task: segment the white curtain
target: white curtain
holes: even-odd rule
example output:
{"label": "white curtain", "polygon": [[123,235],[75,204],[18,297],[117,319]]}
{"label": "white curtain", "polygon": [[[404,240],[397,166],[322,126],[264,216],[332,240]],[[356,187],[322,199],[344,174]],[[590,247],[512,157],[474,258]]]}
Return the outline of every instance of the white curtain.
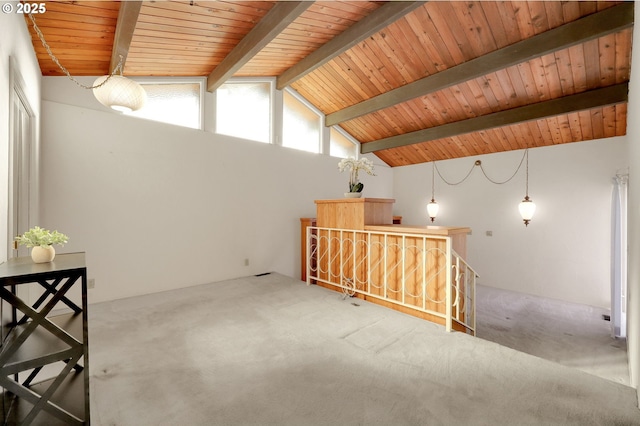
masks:
{"label": "white curtain", "polygon": [[626,316],[627,308],[626,304],[627,280],[627,190],[628,174],[617,174],[613,179],[614,184],[612,202],[612,276],[611,289],[612,293],[611,298],[611,320],[612,332],[615,337],[626,338]]}

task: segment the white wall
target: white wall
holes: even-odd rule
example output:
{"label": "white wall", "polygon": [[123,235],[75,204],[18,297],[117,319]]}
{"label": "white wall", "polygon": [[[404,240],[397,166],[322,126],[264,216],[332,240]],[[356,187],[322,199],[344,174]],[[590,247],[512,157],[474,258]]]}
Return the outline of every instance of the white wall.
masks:
{"label": "white wall", "polygon": [[[337,166],[339,159],[265,144],[241,140],[62,103],[78,97],[91,96],[91,92],[69,86],[69,91],[48,87],[67,84],[64,80],[43,78],[44,99],[60,93],[69,93],[63,99],[43,100],[42,141],[42,225],[68,234],[71,242],[57,252],[86,251],[89,276],[96,279],[96,286],[89,294],[90,303],[171,289],[271,271],[299,277],[300,217],[315,217],[315,199],[343,197],[349,176],[339,173]],[[363,176],[366,197],[392,197],[392,170],[378,161],[375,177]],[[248,257],[250,266],[243,265]]]}
{"label": "white wall", "polygon": [[[40,112],[40,72],[23,15],[12,13],[1,13],[0,18],[0,263],[6,261],[8,257],[8,241],[12,240],[14,236],[8,235],[9,169],[9,138],[10,106],[9,102],[11,89],[10,84],[10,63],[12,58],[19,74],[24,82],[25,94],[31,107],[36,115],[35,119],[38,124]],[[38,136],[36,124],[35,147],[37,151]],[[7,2],[14,5],[18,2]]]}
{"label": "white wall", "polygon": [[[524,154],[523,150],[437,162],[437,166],[446,180],[452,183],[458,182],[474,167],[468,180],[458,186],[448,186],[436,175],[436,200],[441,206],[435,225],[450,226],[469,226],[473,232],[468,238],[468,261],[479,274],[481,284],[535,295],[610,308],[610,286],[611,202],[612,178],[617,170],[628,166],[626,137],[602,140],[529,149],[529,194],[538,207],[530,226],[525,227],[518,211],[518,204],[525,196],[525,164],[511,181],[502,185],[491,184],[484,176],[480,168],[473,166],[475,160],[480,159],[487,175],[495,181],[506,181],[517,168]],[[427,224],[426,206],[431,195],[431,163],[394,168],[394,194],[397,200],[395,213],[402,215],[404,223]],[[485,231],[492,231],[493,236],[487,236]]]}
{"label": "white wall", "polygon": [[[629,183],[628,218],[629,223],[628,240],[628,315],[627,321],[628,331],[628,352],[631,381],[631,385],[637,388],[640,381],[640,264],[638,260],[640,256],[640,122],[638,118],[640,114],[640,56],[636,52],[632,56],[631,81],[630,83],[627,126],[627,136],[629,140],[629,148],[628,155],[630,163]],[[633,46],[640,46],[640,31],[634,26]],[[640,23],[640,2],[635,1],[635,21]],[[638,399],[640,404],[640,393]]]}

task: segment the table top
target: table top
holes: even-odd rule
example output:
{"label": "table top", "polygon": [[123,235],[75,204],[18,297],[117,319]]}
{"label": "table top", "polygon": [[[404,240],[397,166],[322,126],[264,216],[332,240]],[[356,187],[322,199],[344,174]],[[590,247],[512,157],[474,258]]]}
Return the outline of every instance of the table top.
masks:
{"label": "table top", "polygon": [[30,256],[12,258],[0,265],[0,285],[6,285],[11,284],[14,279],[20,277],[35,277],[42,275],[60,273],[71,270],[86,269],[84,252],[77,252],[79,253],[57,254],[52,262],[44,263],[34,263]]}

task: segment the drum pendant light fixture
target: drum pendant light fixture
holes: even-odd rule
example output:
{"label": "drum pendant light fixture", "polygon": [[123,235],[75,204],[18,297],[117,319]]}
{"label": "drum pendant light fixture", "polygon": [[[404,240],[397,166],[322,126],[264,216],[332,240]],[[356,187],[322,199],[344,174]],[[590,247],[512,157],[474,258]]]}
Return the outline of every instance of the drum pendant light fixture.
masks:
{"label": "drum pendant light fixture", "polygon": [[99,77],[95,80],[93,87],[93,94],[100,103],[117,111],[124,112],[136,111],[144,106],[147,97],[145,91],[140,84],[121,75],[107,75]]}

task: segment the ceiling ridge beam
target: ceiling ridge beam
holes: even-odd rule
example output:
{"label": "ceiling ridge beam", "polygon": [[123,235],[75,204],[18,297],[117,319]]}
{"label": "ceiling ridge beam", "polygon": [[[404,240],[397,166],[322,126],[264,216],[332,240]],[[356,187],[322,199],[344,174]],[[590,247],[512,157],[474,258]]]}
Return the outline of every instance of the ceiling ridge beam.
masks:
{"label": "ceiling ridge beam", "polygon": [[561,26],[463,63],[374,97],[354,105],[327,115],[325,120],[326,126],[331,126],[438,91],[544,55],[634,26],[634,2],[625,2]]}
{"label": "ceiling ridge beam", "polygon": [[112,52],[108,74],[112,73],[115,68],[120,62],[122,56],[122,67],[124,68],[130,47],[133,35],[138,19],[142,4],[142,1],[122,1],[120,4],[114,37]]}
{"label": "ceiling ridge beam", "polygon": [[276,86],[278,90],[282,89],[338,56],[369,37],[377,33],[402,17],[424,4],[424,1],[409,2],[405,1],[391,1],[357,22],[311,53],[277,77]]}
{"label": "ceiling ridge beam", "polygon": [[589,109],[627,102],[628,98],[628,82],[610,86],[546,101],[455,122],[361,144],[361,153],[371,153],[377,151],[401,147],[484,130],[506,126]]}
{"label": "ceiling ridge beam", "polygon": [[255,26],[231,51],[210,74],[207,79],[207,90],[212,93],[229,78],[247,63],[269,43],[275,38],[313,3],[313,1],[281,1],[276,3],[262,19]]}

